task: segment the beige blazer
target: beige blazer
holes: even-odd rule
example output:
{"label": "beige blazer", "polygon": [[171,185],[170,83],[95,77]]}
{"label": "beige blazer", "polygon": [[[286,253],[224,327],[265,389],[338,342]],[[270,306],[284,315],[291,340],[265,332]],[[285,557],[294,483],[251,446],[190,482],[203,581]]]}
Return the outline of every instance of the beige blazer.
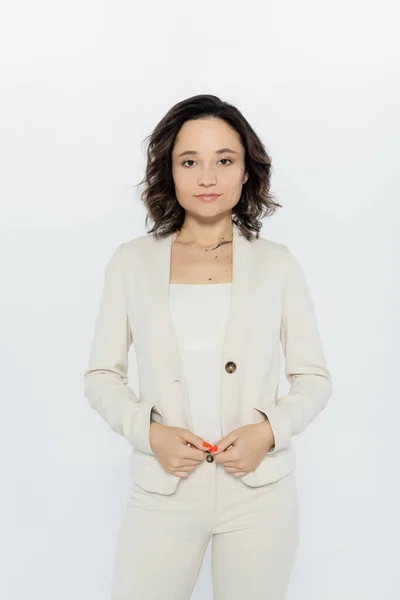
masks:
{"label": "beige blazer", "polygon": [[[276,442],[255,470],[241,477],[248,486],[259,486],[283,477],[295,468],[295,458],[290,439],[305,429],[326,406],[332,392],[331,374],[327,368],[318,330],[314,309],[302,268],[290,250],[284,245],[261,237],[250,241],[241,234],[237,225],[233,224],[231,301],[221,366],[221,406],[222,436],[241,426],[269,419]],[[151,233],[119,244],[105,268],[104,285],[95,324],[88,366],[84,374],[84,393],[90,404],[115,432],[125,437],[132,447],[130,468],[133,480],[145,489],[163,494],[172,494],[181,479],[163,470],[148,442],[151,419],[170,425],[193,430],[183,370],[169,306],[171,247],[177,233],[157,241]],[[128,351],[133,342],[136,353],[140,392],[138,397],[128,385]],[[290,387],[288,395],[278,396],[282,350],[285,358],[285,371]]]}

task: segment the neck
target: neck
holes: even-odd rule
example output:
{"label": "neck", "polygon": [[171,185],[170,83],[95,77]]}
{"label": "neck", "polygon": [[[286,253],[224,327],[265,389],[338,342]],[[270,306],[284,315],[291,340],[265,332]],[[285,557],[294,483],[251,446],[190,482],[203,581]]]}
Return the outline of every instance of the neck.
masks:
{"label": "neck", "polygon": [[214,223],[200,223],[200,222],[186,219],[177,237],[178,241],[181,243],[201,248],[206,248],[217,244],[222,241],[228,241],[232,240],[233,232],[233,223],[230,214],[229,217]]}

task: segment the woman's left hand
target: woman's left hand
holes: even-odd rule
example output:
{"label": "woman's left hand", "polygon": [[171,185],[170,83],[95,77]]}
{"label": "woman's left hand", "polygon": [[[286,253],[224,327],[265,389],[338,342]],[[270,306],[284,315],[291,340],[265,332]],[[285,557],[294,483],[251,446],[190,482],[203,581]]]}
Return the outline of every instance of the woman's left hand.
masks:
{"label": "woman's left hand", "polygon": [[[273,432],[268,420],[259,423],[246,425],[234,430],[219,440],[215,445],[219,449],[210,453],[214,456],[215,463],[223,465],[226,471],[231,473],[235,477],[241,477],[255,469],[265,456],[275,442]],[[226,450],[231,444],[232,448]]]}

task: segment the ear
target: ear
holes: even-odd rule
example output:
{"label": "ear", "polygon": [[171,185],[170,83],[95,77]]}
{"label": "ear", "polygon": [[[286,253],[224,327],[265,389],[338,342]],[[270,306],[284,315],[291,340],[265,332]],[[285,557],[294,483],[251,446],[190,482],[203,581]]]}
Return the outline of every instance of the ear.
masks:
{"label": "ear", "polygon": [[244,176],[243,184],[245,184],[247,182],[248,178],[248,173],[246,172]]}

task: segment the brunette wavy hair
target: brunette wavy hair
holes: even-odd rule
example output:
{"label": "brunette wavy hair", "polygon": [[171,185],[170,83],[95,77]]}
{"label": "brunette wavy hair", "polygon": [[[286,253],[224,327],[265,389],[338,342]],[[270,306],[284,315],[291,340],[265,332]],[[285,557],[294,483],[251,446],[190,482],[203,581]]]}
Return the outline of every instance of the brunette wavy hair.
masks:
{"label": "brunette wavy hair", "polygon": [[260,139],[245,118],[237,108],[214,95],[203,94],[194,96],[175,104],[164,116],[150,135],[145,138],[144,142],[148,141],[145,175],[138,185],[145,184],[140,196],[147,211],[146,220],[146,228],[152,220],[154,225],[146,231],[154,234],[156,238],[164,237],[181,229],[185,216],[185,211],[176,198],[175,189],[172,173],[172,152],[177,134],[184,123],[189,120],[212,117],[222,119],[238,132],[245,151],[245,163],[249,176],[242,188],[242,193],[238,202],[232,209],[233,220],[247,239],[258,238],[262,227],[261,219],[274,213],[277,208],[283,206],[274,200],[274,196],[270,193],[271,159]]}

